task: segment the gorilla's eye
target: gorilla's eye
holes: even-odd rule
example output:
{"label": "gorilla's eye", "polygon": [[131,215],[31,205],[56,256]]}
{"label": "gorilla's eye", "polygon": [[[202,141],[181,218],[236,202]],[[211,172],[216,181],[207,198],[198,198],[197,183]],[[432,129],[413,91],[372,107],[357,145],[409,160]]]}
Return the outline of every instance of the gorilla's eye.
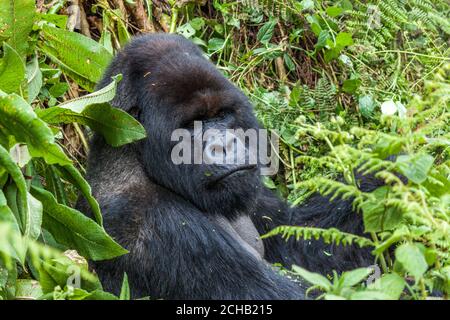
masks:
{"label": "gorilla's eye", "polygon": [[230,108],[222,108],[216,113],[212,115],[213,116],[203,113],[201,113],[196,115],[190,119],[183,122],[182,124],[182,128],[193,129],[194,127],[194,122],[198,121],[203,122],[210,122],[217,121],[225,119],[228,115],[232,114],[233,110]]}

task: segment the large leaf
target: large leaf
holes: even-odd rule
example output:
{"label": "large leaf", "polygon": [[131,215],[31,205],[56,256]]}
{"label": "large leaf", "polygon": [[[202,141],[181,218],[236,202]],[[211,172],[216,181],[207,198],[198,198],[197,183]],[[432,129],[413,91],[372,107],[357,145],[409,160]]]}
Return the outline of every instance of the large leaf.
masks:
{"label": "large leaf", "polygon": [[349,287],[351,287],[361,282],[362,281],[374,271],[370,268],[359,268],[350,271],[344,272],[339,279],[339,283],[342,288]]}
{"label": "large leaf", "polygon": [[25,66],[21,58],[17,52],[5,42],[3,45],[4,56],[0,61],[0,90],[6,93],[20,93],[21,86],[24,81],[25,77]]}
{"label": "large leaf", "polygon": [[0,0],[0,42],[7,41],[22,57],[26,52],[28,45],[27,39],[30,32],[31,32],[34,21],[35,13],[35,0]]}
{"label": "large leaf", "polygon": [[[17,198],[14,198],[12,202],[17,206],[17,211],[18,215],[16,218],[20,223],[21,229],[24,235],[29,235],[30,229],[30,222],[28,205],[28,201],[27,186],[24,178],[20,169],[12,159],[10,156],[9,152],[0,145],[0,166],[4,168],[9,174],[17,187]],[[11,204],[8,205],[11,207]]]}
{"label": "large leaf", "polygon": [[39,269],[39,279],[44,293],[53,292],[56,286],[63,288],[67,285],[70,285],[74,287],[78,287],[91,291],[101,289],[101,285],[97,277],[92,274],[88,271],[88,265],[85,259],[78,256],[75,261],[70,259],[66,256],[72,254],[73,250],[65,251],[65,256],[49,259],[44,261]]}
{"label": "large leaf", "polygon": [[431,155],[424,153],[412,155],[402,155],[398,157],[396,162],[402,174],[404,174],[407,178],[413,182],[418,184],[423,182],[427,179],[427,175],[433,164],[434,159]]}
{"label": "large leaf", "polygon": [[308,282],[315,286],[317,286],[325,290],[330,290],[332,285],[331,284],[329,280],[325,277],[317,273],[310,272],[307,270],[298,266],[294,265],[293,264],[292,269],[293,271],[304,279]]}
{"label": "large leaf", "polygon": [[76,112],[69,109],[58,107],[53,107],[39,111],[39,115],[45,122],[53,124],[76,122],[88,126],[93,130],[102,134],[107,142],[111,145],[116,147],[138,140],[145,138],[146,134],[145,130],[139,122],[125,111],[112,107],[106,102],[101,104],[93,104],[84,108],[81,113]]}
{"label": "large leaf", "polygon": [[42,74],[37,57],[38,56],[35,56],[26,67],[26,74],[27,82],[28,96],[27,100],[29,104],[30,103],[36,98],[39,93],[43,83],[42,78]]}
{"label": "large leaf", "polygon": [[80,85],[90,91],[93,91],[95,84],[100,78],[113,56],[100,44],[95,41],[80,34],[45,25],[42,30],[42,41],[40,45],[41,50],[47,55],[56,63],[71,77]]}
{"label": "large leaf", "polygon": [[107,102],[111,101],[114,97],[116,92],[118,82],[122,80],[122,75],[118,75],[113,77],[113,81],[108,85],[101,89],[90,94],[67,101],[59,105],[57,107],[68,109],[78,113],[80,113],[88,106],[94,104],[98,104]]}
{"label": "large leaf", "polygon": [[53,133],[46,123],[39,119],[29,104],[18,95],[12,94],[12,95],[0,97],[0,133],[6,136],[13,136],[16,142],[26,143],[31,155],[35,157],[42,157],[49,164],[55,164],[66,165],[72,163],[61,149],[55,142]]}
{"label": "large leaf", "polygon": [[396,249],[395,254],[397,261],[401,263],[405,270],[409,273],[414,276],[416,281],[420,279],[425,272],[427,271],[428,267],[426,260],[423,254],[419,248],[414,244],[406,243],[401,245]]}
{"label": "large leaf", "polygon": [[99,205],[95,198],[92,195],[91,188],[87,181],[83,177],[79,171],[72,165],[68,165],[63,167],[58,165],[57,168],[61,176],[68,180],[70,183],[78,188],[86,199],[90,206],[94,216],[97,222],[102,226],[102,216]]}
{"label": "large leaf", "polygon": [[395,300],[399,299],[405,287],[406,283],[404,279],[394,272],[390,274],[384,274],[381,278],[377,279],[374,283],[368,286],[368,289],[374,289],[378,291],[382,292],[388,295],[391,299]]}
{"label": "large leaf", "polygon": [[6,198],[2,190],[0,188],[0,222],[6,222],[10,224],[12,229],[18,232],[20,231],[19,226],[19,225],[15,216],[9,207],[8,207]]}
{"label": "large leaf", "polygon": [[371,193],[376,198],[367,201],[362,204],[361,208],[363,212],[363,218],[365,230],[367,232],[376,232],[395,229],[402,221],[402,212],[394,207],[387,207],[385,204],[390,188],[389,186],[384,186],[377,189]]}
{"label": "large leaf", "polygon": [[78,211],[69,207],[59,204],[51,193],[38,187],[32,186],[31,193],[44,204],[43,227],[51,233],[57,241],[69,247],[77,250],[81,255],[94,261],[98,260],[111,259],[129,252],[115,242],[105,231],[101,226]]}

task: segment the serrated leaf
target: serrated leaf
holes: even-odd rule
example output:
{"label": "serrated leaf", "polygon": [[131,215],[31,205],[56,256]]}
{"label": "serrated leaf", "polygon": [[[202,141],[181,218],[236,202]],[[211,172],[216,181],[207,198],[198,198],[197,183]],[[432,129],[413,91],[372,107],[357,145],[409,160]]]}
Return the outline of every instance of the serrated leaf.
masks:
{"label": "serrated leaf", "polygon": [[394,300],[398,300],[404,289],[406,284],[405,280],[401,277],[394,273],[389,274],[384,274],[381,278],[376,280],[374,283],[368,286],[368,289],[379,291],[387,294],[390,298]]}
{"label": "serrated leaf", "polygon": [[4,55],[0,62],[0,90],[6,93],[19,93],[23,82],[25,78],[25,66],[21,58],[17,52],[10,46],[5,42],[3,45],[3,49]]}
{"label": "serrated leaf", "polygon": [[42,202],[44,208],[43,223],[43,227],[51,233],[58,242],[76,250],[82,255],[87,258],[95,261],[115,258],[128,252],[118,244],[94,221],[75,209],[57,203],[55,198],[50,192],[32,185],[31,190],[32,195]]}
{"label": "serrated leaf", "polygon": [[40,45],[41,50],[47,55],[67,73],[71,77],[80,85],[90,91],[93,91],[95,84],[101,77],[113,56],[100,44],[95,41],[80,34],[45,25],[42,28],[42,41]]}
{"label": "serrated leaf", "polygon": [[369,276],[373,271],[371,268],[360,268],[350,271],[344,272],[339,279],[340,288],[351,287],[359,283]]}
{"label": "serrated leaf", "polygon": [[27,144],[30,154],[34,157],[42,157],[49,164],[53,164],[57,163],[63,165],[70,164],[71,162],[59,146],[55,143],[53,133],[46,123],[39,119],[31,107],[27,102],[17,95],[11,93],[11,95],[0,97],[0,132],[6,136],[13,136],[15,141]]}
{"label": "serrated leaf", "polygon": [[425,181],[427,178],[428,173],[432,166],[434,162],[434,158],[430,155],[425,153],[409,155],[404,155],[398,156],[396,162],[402,174],[415,183],[419,184]]}
{"label": "serrated leaf", "polygon": [[427,270],[428,266],[425,258],[423,254],[419,248],[414,244],[406,243],[399,246],[395,251],[395,255],[398,262],[400,262],[404,269],[415,278],[417,282]]}
{"label": "serrated leaf", "polygon": [[32,29],[34,21],[36,9],[35,8],[35,0],[2,0],[0,3],[0,42],[6,41],[18,52],[20,56],[24,56],[28,47],[28,36]]}

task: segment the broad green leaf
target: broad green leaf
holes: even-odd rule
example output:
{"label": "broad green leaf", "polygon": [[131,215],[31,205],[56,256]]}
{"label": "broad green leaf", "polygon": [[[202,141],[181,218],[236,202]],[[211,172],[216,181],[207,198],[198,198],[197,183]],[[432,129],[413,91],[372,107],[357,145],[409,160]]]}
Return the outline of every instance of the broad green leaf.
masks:
{"label": "broad green leaf", "polygon": [[393,207],[387,207],[385,204],[390,188],[389,186],[384,186],[377,189],[371,193],[376,198],[373,200],[369,200],[363,203],[361,207],[363,214],[364,227],[366,232],[374,232],[390,230],[394,229],[401,223],[402,219],[401,211]]}
{"label": "broad green leaf", "polygon": [[0,42],[6,41],[18,52],[20,56],[24,56],[28,47],[28,36],[32,29],[34,21],[36,9],[35,8],[35,0],[2,0],[0,3]]}
{"label": "broad green leaf", "polygon": [[328,39],[330,39],[330,34],[328,30],[323,30],[319,33],[317,42],[315,45],[316,49],[320,49],[324,47],[326,44]]}
{"label": "broad green leaf", "polygon": [[348,79],[344,81],[342,88],[343,91],[347,93],[354,93],[358,88],[361,82],[359,79]]}
{"label": "broad green leaf", "polygon": [[16,142],[26,143],[30,153],[33,157],[42,157],[49,164],[53,164],[57,163],[62,165],[71,164],[70,160],[56,143],[52,132],[45,122],[38,118],[30,105],[18,95],[12,94],[12,95],[0,97],[0,132],[6,136],[13,136]]}
{"label": "broad green leaf", "polygon": [[93,91],[95,84],[101,77],[113,56],[100,44],[95,41],[80,34],[45,25],[42,27],[42,41],[40,45],[41,50],[47,55],[81,86],[90,91]]}
{"label": "broad green leaf", "polygon": [[283,56],[283,58],[284,62],[287,67],[289,71],[295,71],[296,67],[296,66],[292,59],[289,55],[285,53]]}
{"label": "broad green leaf", "polygon": [[292,270],[301,277],[313,285],[319,286],[327,291],[329,291],[331,287],[331,284],[329,280],[323,276],[317,273],[310,272],[305,269],[295,265],[292,265]]}
{"label": "broad green leaf", "polygon": [[360,268],[350,271],[344,272],[339,279],[339,283],[341,288],[350,287],[354,286],[362,281],[374,271],[370,268]]}
{"label": "broad green leaf", "polygon": [[359,110],[362,115],[367,118],[370,118],[372,115],[375,108],[375,103],[372,97],[372,96],[369,95],[359,96]]}
{"label": "broad green leaf", "polygon": [[344,11],[343,8],[342,8],[335,6],[331,6],[326,9],[326,13],[331,17],[335,17],[339,15]]}
{"label": "broad green leaf", "polygon": [[82,288],[91,291],[101,289],[101,285],[97,277],[96,277],[88,271],[88,266],[85,260],[80,263],[73,261],[66,256],[62,256],[57,258],[46,260],[39,269],[39,279],[44,293],[52,292],[57,285],[63,288],[67,285],[75,287],[79,285]]}
{"label": "broad green leaf", "polygon": [[340,32],[336,37],[336,46],[341,48],[352,45],[353,43],[352,35],[349,33],[344,32]]}
{"label": "broad green leaf", "polygon": [[368,289],[378,291],[388,295],[392,300],[398,300],[404,289],[406,284],[405,280],[401,277],[394,273],[389,274],[384,274],[381,278],[377,279],[374,283],[368,286]]}
{"label": "broad green leaf", "polygon": [[30,103],[37,97],[39,93],[43,83],[42,80],[42,74],[37,57],[36,55],[27,65],[26,67],[26,71],[28,98],[27,100],[29,104]]}
{"label": "broad green leaf", "polygon": [[6,93],[20,93],[22,84],[25,78],[25,66],[21,58],[17,52],[10,46],[4,41],[3,48],[4,55],[0,62],[0,90]]}
{"label": "broad green leaf", "polygon": [[405,175],[408,179],[417,184],[419,184],[423,182],[427,179],[427,175],[432,166],[434,162],[434,158],[430,155],[425,153],[419,153],[421,154],[409,155],[404,155],[398,156],[396,163],[398,164],[398,167],[403,175]]}
{"label": "broad green leaf", "polygon": [[37,240],[41,232],[42,219],[43,211],[42,203],[35,198],[30,194],[28,193],[27,198],[28,202],[28,206],[29,232],[28,229],[26,233],[32,240]]}
{"label": "broad green leaf", "polygon": [[415,278],[417,282],[427,270],[428,266],[425,258],[423,254],[419,248],[414,244],[406,243],[401,245],[396,249],[395,254],[398,262],[400,262],[404,269]]}
{"label": "broad green leaf", "polygon": [[92,210],[94,216],[98,224],[101,225],[103,220],[99,205],[95,198],[92,195],[91,188],[87,181],[83,177],[79,171],[72,165],[65,166],[58,166],[56,167],[60,173],[60,176],[64,177],[67,180],[79,190],[80,190],[83,195],[86,199]]}
{"label": "broad green leaf", "polygon": [[0,222],[6,222],[10,224],[12,229],[18,232],[20,232],[20,230],[19,225],[15,216],[11,210],[8,206],[7,201],[4,194],[2,190],[0,188]]}
{"label": "broad green leaf", "polygon": [[21,263],[22,266],[24,266],[26,252],[27,250],[27,243],[23,239],[20,232],[11,223],[7,222],[0,221],[0,266],[3,264],[9,271],[14,270],[15,266],[12,262],[12,258],[13,259]]}
{"label": "broad green leaf", "polygon": [[120,294],[119,299],[122,300],[130,300],[130,290],[128,281],[128,277],[126,273],[124,273],[124,277],[123,280]]}
{"label": "broad green leaf", "polygon": [[225,40],[220,38],[211,38],[208,42],[208,51],[210,52],[214,52],[222,50],[225,44]]}
{"label": "broad green leaf", "polygon": [[92,292],[84,299],[89,300],[118,300],[118,298],[112,294],[104,291],[102,290],[96,290]]}
{"label": "broad green leaf", "polygon": [[28,203],[27,185],[20,169],[14,162],[10,156],[8,151],[1,146],[0,147],[0,164],[9,174],[17,187],[17,198],[14,199],[14,204],[17,204],[17,211],[18,215],[16,218],[20,223],[21,229],[24,235],[28,237],[30,230],[30,221]]}
{"label": "broad green leaf", "polygon": [[15,298],[19,300],[35,300],[42,296],[43,292],[41,286],[38,281],[29,279],[18,279],[16,282],[16,296]]}
{"label": "broad green leaf", "polygon": [[31,193],[44,205],[43,227],[51,233],[57,241],[71,248],[76,249],[79,253],[85,257],[95,261],[109,259],[122,255],[128,252],[115,242],[105,231],[101,226],[78,211],[69,207],[59,204],[51,193],[38,187],[32,186]]}
{"label": "broad green leaf", "polygon": [[391,296],[388,295],[382,292],[376,291],[359,291],[361,292],[357,292],[353,293],[350,297],[350,300],[392,300]]}
{"label": "broad green leaf", "polygon": [[145,130],[139,122],[125,111],[112,107],[107,103],[101,104],[93,104],[85,107],[81,113],[78,113],[66,108],[55,107],[44,109],[38,113],[42,120],[50,124],[69,123],[76,122],[88,126],[93,130],[103,135],[107,143],[115,147],[145,138],[146,134]]}
{"label": "broad green leaf", "polygon": [[271,19],[271,20],[265,23],[259,30],[257,34],[257,40],[264,44],[268,44],[270,41],[273,35],[274,28],[277,24],[277,20],[275,19]]}
{"label": "broad green leaf", "polygon": [[205,21],[204,18],[198,17],[189,21],[189,23],[192,27],[194,29],[197,31],[200,31],[203,27],[205,25]]}
{"label": "broad green leaf", "polygon": [[114,97],[116,92],[118,82],[122,79],[122,75],[113,76],[113,80],[110,84],[99,90],[87,95],[67,101],[57,106],[61,108],[69,109],[75,112],[80,113],[84,110],[86,106],[93,104],[98,104],[107,102],[111,101]]}

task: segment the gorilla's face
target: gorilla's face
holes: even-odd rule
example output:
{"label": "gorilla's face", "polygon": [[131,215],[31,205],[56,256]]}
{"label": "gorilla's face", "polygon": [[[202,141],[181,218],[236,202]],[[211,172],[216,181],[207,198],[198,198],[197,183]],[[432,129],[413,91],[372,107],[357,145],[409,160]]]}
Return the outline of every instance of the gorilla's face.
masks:
{"label": "gorilla's face", "polygon": [[142,159],[149,175],[155,182],[177,193],[204,211],[210,213],[218,213],[231,216],[253,205],[260,188],[259,170],[255,156],[255,140],[249,141],[258,135],[258,125],[251,106],[246,97],[205,60],[202,58],[189,61],[191,70],[172,74],[168,71],[163,79],[156,82],[154,77],[149,77],[141,95],[139,119],[147,129],[148,139],[141,143]]}

